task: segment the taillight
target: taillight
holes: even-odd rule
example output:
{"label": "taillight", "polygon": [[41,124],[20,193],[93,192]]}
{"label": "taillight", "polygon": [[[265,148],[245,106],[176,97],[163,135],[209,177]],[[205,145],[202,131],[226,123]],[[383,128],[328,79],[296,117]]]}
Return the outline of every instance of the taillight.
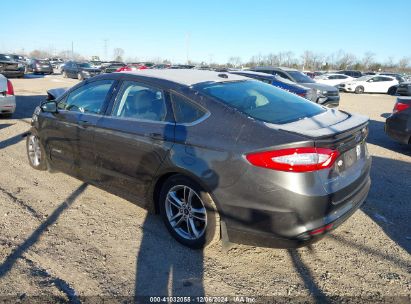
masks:
{"label": "taillight", "polygon": [[301,93],[297,94],[297,95],[301,97],[306,98],[306,93]]}
{"label": "taillight", "polygon": [[319,228],[308,232],[309,234],[313,236],[316,235],[323,234],[328,231],[332,229],[333,228],[333,224],[331,224],[333,223],[329,224],[325,226]]}
{"label": "taillight", "polygon": [[246,159],[252,164],[256,166],[274,170],[297,172],[306,172],[319,170],[329,168],[331,167],[339,155],[339,151],[327,148],[302,147],[300,148],[293,148],[271,151],[267,151],[248,154],[246,155]]}
{"label": "taillight", "polygon": [[405,110],[409,108],[410,108],[411,105],[409,104],[404,103],[400,102],[396,102],[395,107],[394,105],[393,113],[397,113]]}
{"label": "taillight", "polygon": [[8,81],[7,79],[7,88],[6,95],[14,95],[14,89],[12,84],[9,79]]}

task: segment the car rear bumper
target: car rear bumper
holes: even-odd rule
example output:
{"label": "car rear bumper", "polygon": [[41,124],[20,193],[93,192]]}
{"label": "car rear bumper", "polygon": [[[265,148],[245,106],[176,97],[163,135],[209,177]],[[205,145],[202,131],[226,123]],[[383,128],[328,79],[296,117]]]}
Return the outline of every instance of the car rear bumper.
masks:
{"label": "car rear bumper", "polygon": [[406,116],[407,115],[401,115],[395,114],[387,118],[385,126],[385,133],[390,137],[400,142],[405,144],[409,144],[410,143],[411,131],[408,127],[409,122],[407,122],[411,119]]}
{"label": "car rear bumper", "polygon": [[329,96],[319,97],[317,101],[317,103],[328,107],[337,107],[339,106],[340,96],[338,95],[334,96]]}
{"label": "car rear bumper", "polygon": [[[310,220],[304,220],[298,214],[298,210],[294,213],[278,211],[267,211],[263,212],[254,209],[242,210],[237,211],[249,213],[248,218],[254,223],[259,223],[259,225],[252,227],[247,222],[240,223],[236,219],[229,216],[224,216],[223,235],[225,235],[230,242],[256,246],[261,246],[275,248],[294,248],[306,246],[319,240],[328,232],[336,228],[345,221],[364,203],[370,188],[371,182],[368,172],[366,177],[362,182],[344,201],[338,203],[339,208],[334,208],[332,212],[326,213]],[[294,235],[290,235],[286,236],[268,232],[270,223],[282,221],[285,226],[292,222],[294,226],[293,231],[299,231]],[[319,204],[328,201],[330,205],[334,195],[332,193],[327,197],[318,198]],[[313,233],[319,229],[323,229],[322,233]],[[315,201],[307,201],[307,204],[315,203]]]}
{"label": "car rear bumper", "polygon": [[4,114],[13,113],[15,112],[16,104],[15,100],[15,96],[0,96],[0,114]]}
{"label": "car rear bumper", "polygon": [[35,68],[34,67],[33,72],[38,73],[53,73],[53,69],[51,68]]}
{"label": "car rear bumper", "polygon": [[23,77],[24,75],[24,70],[9,70],[5,71],[2,71],[0,74],[2,74],[6,77],[8,78],[17,77]]}

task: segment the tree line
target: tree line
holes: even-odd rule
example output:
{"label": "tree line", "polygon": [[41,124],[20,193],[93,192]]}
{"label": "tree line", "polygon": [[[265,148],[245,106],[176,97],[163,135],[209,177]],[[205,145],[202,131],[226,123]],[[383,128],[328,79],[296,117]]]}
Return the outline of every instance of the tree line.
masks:
{"label": "tree line", "polygon": [[[323,70],[321,71],[343,70],[348,69],[364,71],[371,71],[375,72],[382,71],[411,72],[411,58],[405,56],[396,61],[390,56],[384,61],[377,60],[374,52],[369,51],[360,56],[341,50],[330,54],[324,54],[306,50],[299,56],[291,51],[285,51],[273,53],[253,55],[249,60],[244,60],[238,56],[231,56],[226,63],[204,62],[189,61],[188,63],[202,66],[239,68],[259,66],[282,66],[294,68],[302,70],[312,71]],[[85,60],[88,59],[78,53],[73,52],[69,50],[62,51],[53,56],[50,51],[40,50],[33,50],[28,55],[34,58],[42,58],[59,57],[64,59]],[[114,48],[111,60],[131,62],[136,62],[141,61],[136,57],[124,57],[125,51],[121,48]],[[155,63],[170,63],[170,60],[164,59],[160,57],[153,57],[149,61]]]}
{"label": "tree line", "polygon": [[395,62],[391,56],[382,62],[376,59],[376,54],[370,51],[366,52],[360,57],[342,50],[327,55],[307,50],[297,57],[293,52],[289,51],[274,53],[270,53],[265,55],[261,54],[253,56],[246,62],[242,62],[241,57],[230,57],[227,64],[230,67],[238,67],[243,66],[247,67],[258,66],[282,66],[296,68],[302,70],[316,71],[319,70],[327,71],[334,70],[343,70],[348,69],[364,71],[386,71],[411,72],[411,57],[404,57]]}

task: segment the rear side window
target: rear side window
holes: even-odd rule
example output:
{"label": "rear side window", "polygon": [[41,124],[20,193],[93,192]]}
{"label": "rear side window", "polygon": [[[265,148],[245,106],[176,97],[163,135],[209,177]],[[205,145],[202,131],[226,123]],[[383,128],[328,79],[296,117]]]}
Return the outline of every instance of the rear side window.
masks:
{"label": "rear side window", "polygon": [[171,94],[173,109],[175,117],[177,123],[191,123],[196,121],[200,119],[208,113],[203,109],[191,102],[183,96],[176,94]]}
{"label": "rear side window", "polygon": [[156,122],[166,121],[167,109],[164,97],[163,91],[159,89],[140,83],[133,81],[125,81],[120,89],[112,115],[117,117],[140,120],[158,121]]}
{"label": "rear side window", "polygon": [[215,98],[228,105],[235,108],[253,118],[262,121],[277,124],[283,124],[314,116],[326,111],[324,108],[303,98],[297,96],[275,87],[255,80],[249,80],[245,81],[216,83],[206,83],[195,86],[196,89],[211,97]]}

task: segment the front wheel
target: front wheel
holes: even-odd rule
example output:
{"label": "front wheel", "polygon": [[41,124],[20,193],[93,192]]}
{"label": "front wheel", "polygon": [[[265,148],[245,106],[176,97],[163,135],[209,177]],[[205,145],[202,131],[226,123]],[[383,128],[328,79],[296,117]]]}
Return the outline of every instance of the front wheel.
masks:
{"label": "front wheel", "polygon": [[360,86],[359,86],[355,88],[355,93],[358,94],[363,94],[364,92],[364,87]]}
{"label": "front wheel", "polygon": [[171,235],[179,242],[188,247],[196,249],[202,248],[217,242],[220,238],[220,218],[215,205],[209,193],[207,192],[198,185],[186,177],[181,175],[176,175],[169,178],[163,186],[160,195],[160,211],[164,222]]}
{"label": "front wheel", "polygon": [[26,142],[26,146],[29,163],[32,168],[39,170],[46,170],[47,166],[45,157],[45,153],[42,147],[39,139],[37,135],[33,133],[32,133],[27,136]]}

